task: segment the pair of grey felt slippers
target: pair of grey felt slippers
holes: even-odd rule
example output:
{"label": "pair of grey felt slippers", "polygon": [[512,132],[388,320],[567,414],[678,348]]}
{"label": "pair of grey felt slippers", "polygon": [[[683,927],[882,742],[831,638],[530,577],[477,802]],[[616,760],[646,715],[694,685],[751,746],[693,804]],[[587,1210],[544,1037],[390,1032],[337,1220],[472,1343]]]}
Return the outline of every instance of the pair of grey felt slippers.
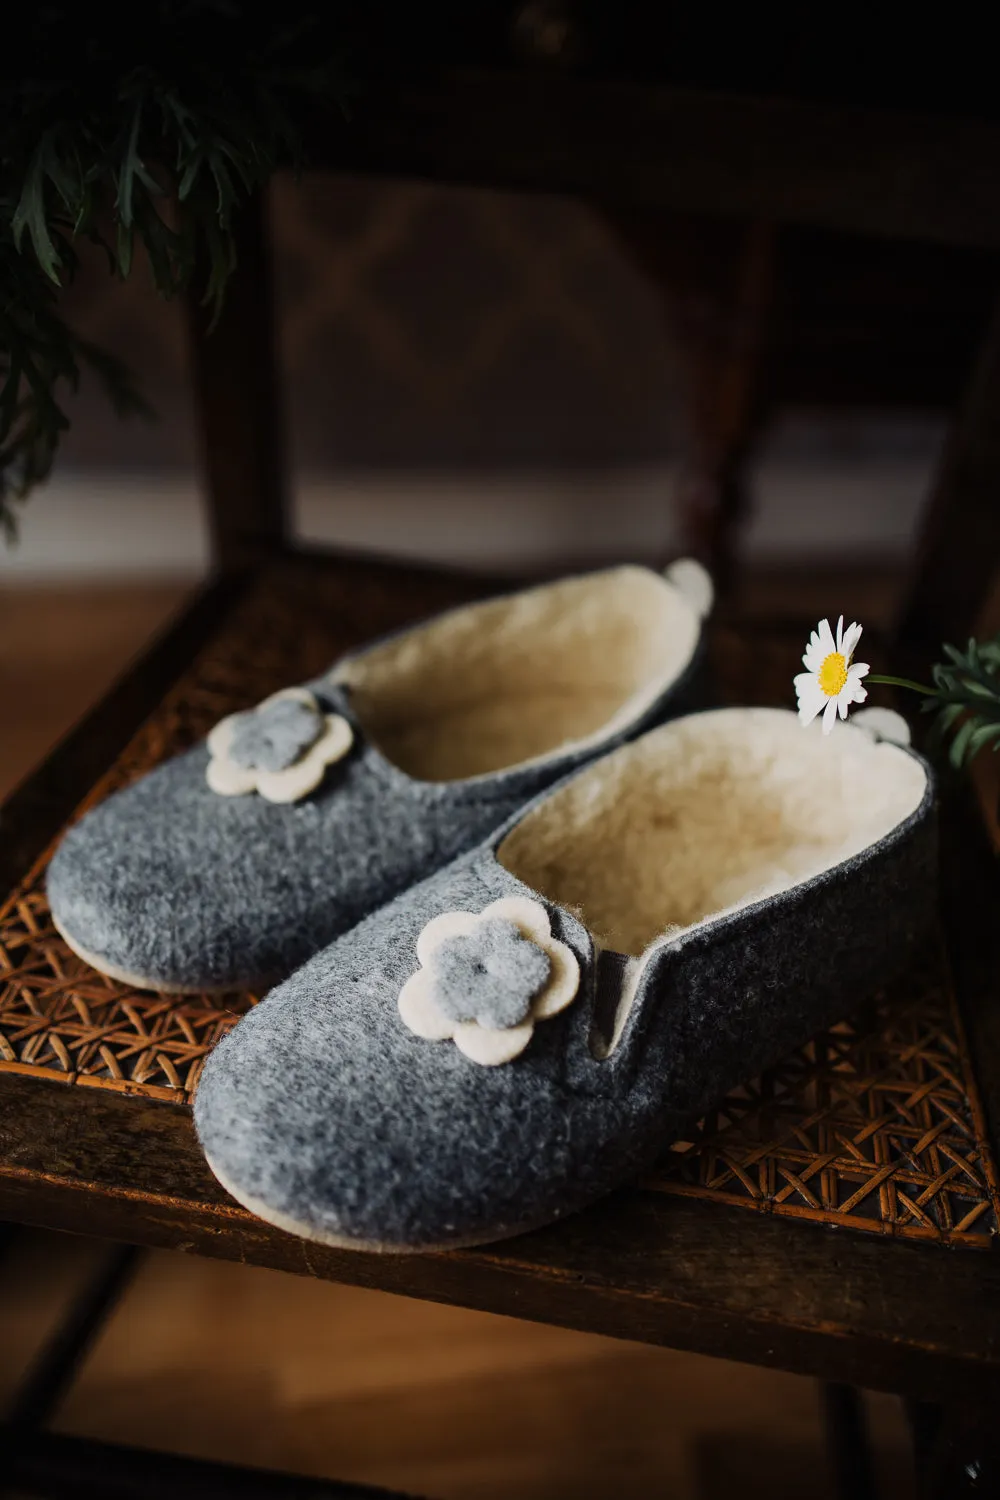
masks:
{"label": "pair of grey felt slippers", "polygon": [[786,711],[754,708],[688,712],[712,586],[699,566],[684,560],[662,576],[641,568],[618,568],[457,610],[344,659],[326,676],[224,720],[201,745],[109,799],[70,830],[50,867],[48,890],[55,923],[74,951],[106,974],[155,989],[206,990],[280,983],[233,1028],[207,1060],[194,1103],[197,1130],[212,1171],[237,1200],[264,1219],[315,1241],[362,1250],[433,1250],[494,1241],[561,1218],[643,1171],[677,1133],[727,1091],[841,1016],[905,962],[928,924],[934,884],[933,788],[929,768],[912,750],[848,723],[827,737]]}

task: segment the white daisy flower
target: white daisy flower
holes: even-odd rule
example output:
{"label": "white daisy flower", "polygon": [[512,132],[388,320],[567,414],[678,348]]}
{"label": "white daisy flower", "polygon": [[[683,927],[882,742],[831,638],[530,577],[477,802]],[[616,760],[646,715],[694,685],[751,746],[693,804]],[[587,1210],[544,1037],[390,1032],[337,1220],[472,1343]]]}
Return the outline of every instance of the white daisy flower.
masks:
{"label": "white daisy flower", "polygon": [[853,622],[845,631],[842,615],[838,621],[835,637],[827,619],[822,620],[812,633],[802,660],[806,670],[794,678],[800,722],[808,726],[822,711],[824,735],[831,731],[838,715],[846,721],[850,704],[863,702],[868,694],[861,680],[870,670],[868,663],[854,663],[853,657],[862,633],[862,625]]}

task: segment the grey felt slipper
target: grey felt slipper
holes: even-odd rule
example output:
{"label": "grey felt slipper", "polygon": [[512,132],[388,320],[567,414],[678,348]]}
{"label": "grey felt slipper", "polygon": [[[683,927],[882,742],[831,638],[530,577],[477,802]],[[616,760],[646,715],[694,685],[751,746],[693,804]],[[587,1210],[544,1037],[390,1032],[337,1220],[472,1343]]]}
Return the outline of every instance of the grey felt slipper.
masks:
{"label": "grey felt slipper", "polygon": [[314,1240],[361,1250],[426,1250],[488,1242],[555,1220],[642,1171],[677,1133],[723,1094],[846,1013],[905,962],[926,930],[933,904],[935,828],[931,774],[919,756],[854,725],[839,725],[828,738],[784,711],[748,709],[697,713],[654,730],[546,792],[493,836],[335,941],[247,1015],[209,1056],[195,1100],[196,1125],[209,1165],[235,1198],[263,1219]]}
{"label": "grey felt slipper", "polygon": [[375,908],[467,849],[563,774],[679,709],[697,654],[712,587],[699,565],[683,559],[662,576],[644,568],[623,566],[455,610],[342,660],[327,676],[222,720],[204,743],[108,799],[68,833],[49,868],[48,895],[55,924],[71,947],[96,968],[125,982],[158,989],[215,990],[275,982]]}

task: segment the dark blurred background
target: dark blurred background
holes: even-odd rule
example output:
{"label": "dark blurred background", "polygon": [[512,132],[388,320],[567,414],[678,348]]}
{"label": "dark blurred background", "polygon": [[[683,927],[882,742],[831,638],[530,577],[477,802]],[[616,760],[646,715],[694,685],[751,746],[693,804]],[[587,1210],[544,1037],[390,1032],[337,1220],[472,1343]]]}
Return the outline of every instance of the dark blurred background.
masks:
{"label": "dark blurred background", "polygon": [[[728,507],[720,553],[736,561],[731,586],[755,609],[856,613],[873,627],[890,622],[947,422],[965,380],[997,284],[995,255],[752,225],[662,220],[654,234],[611,213],[561,199],[309,175],[276,180],[271,200],[280,292],[280,340],[297,533],[306,539],[515,576],[630,559],[660,563],[691,546],[721,545],[706,516]],[[817,1391],[805,1379],[178,1256],[151,1255],[58,1420],[70,1430],[189,1452],[365,1479],[444,1497],[719,1495],[767,1493],[770,1498],[830,1494]],[[129,360],[158,418],[119,424],[92,388],[72,400],[73,427],[50,485],[23,507],[19,544],[0,553],[0,794],[23,776],[197,584],[209,560],[182,307],[158,301],[141,269],[123,286],[90,261],[65,302],[77,328]],[[87,1247],[52,1235],[22,1237],[0,1291],[2,1397],[86,1270]],[[899,1403],[881,1396],[868,1402],[885,1495],[910,1493],[908,1446]]]}
{"label": "dark blurred background", "polygon": [[[623,556],[659,560],[688,542],[677,489],[704,416],[705,365],[735,358],[727,342],[739,324],[746,227],[678,219],[659,226],[655,266],[629,225],[573,200],[317,175],[276,180],[271,203],[281,298],[280,333],[297,527],[303,537],[497,571],[545,571]],[[753,391],[743,422],[752,441],[744,464],[753,505],[738,538],[741,556],[756,565],[852,561],[893,566],[903,560],[943,431],[946,405],[960,386],[995,283],[995,255],[849,239],[814,231],[784,230],[768,242],[764,306],[754,312]],[[76,327],[130,361],[156,411],[156,421],[116,422],[98,390],[87,386],[69,405],[74,422],[52,483],[24,509],[19,546],[0,555],[0,580],[42,582],[60,578],[192,578],[206,567],[183,310],[157,298],[140,266],[126,285],[112,282],[96,256],[66,297]]]}

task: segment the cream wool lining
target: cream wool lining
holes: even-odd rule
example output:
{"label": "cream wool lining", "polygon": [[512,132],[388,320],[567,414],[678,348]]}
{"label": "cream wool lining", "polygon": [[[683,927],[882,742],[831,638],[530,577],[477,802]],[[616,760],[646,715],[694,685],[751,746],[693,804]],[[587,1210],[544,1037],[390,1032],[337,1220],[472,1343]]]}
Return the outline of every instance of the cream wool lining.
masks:
{"label": "cream wool lining", "polygon": [[808,880],[876,842],[918,808],[927,786],[921,763],[893,744],[876,742],[865,730],[841,724],[826,738],[817,725],[804,730],[793,712],[767,709],[731,709],[699,714],[669,723],[599,761],[528,814],[499,845],[497,859],[508,871],[550,900],[575,911],[601,947],[640,958],[657,940],[674,938],[701,923]]}
{"label": "cream wool lining", "polygon": [[694,656],[700,633],[699,615],[680,589],[648,569],[625,566],[458,609],[344,662],[334,680],[346,684],[365,731],[386,757],[410,775],[429,782],[466,779],[591,744],[631,723],[682,674]]}

